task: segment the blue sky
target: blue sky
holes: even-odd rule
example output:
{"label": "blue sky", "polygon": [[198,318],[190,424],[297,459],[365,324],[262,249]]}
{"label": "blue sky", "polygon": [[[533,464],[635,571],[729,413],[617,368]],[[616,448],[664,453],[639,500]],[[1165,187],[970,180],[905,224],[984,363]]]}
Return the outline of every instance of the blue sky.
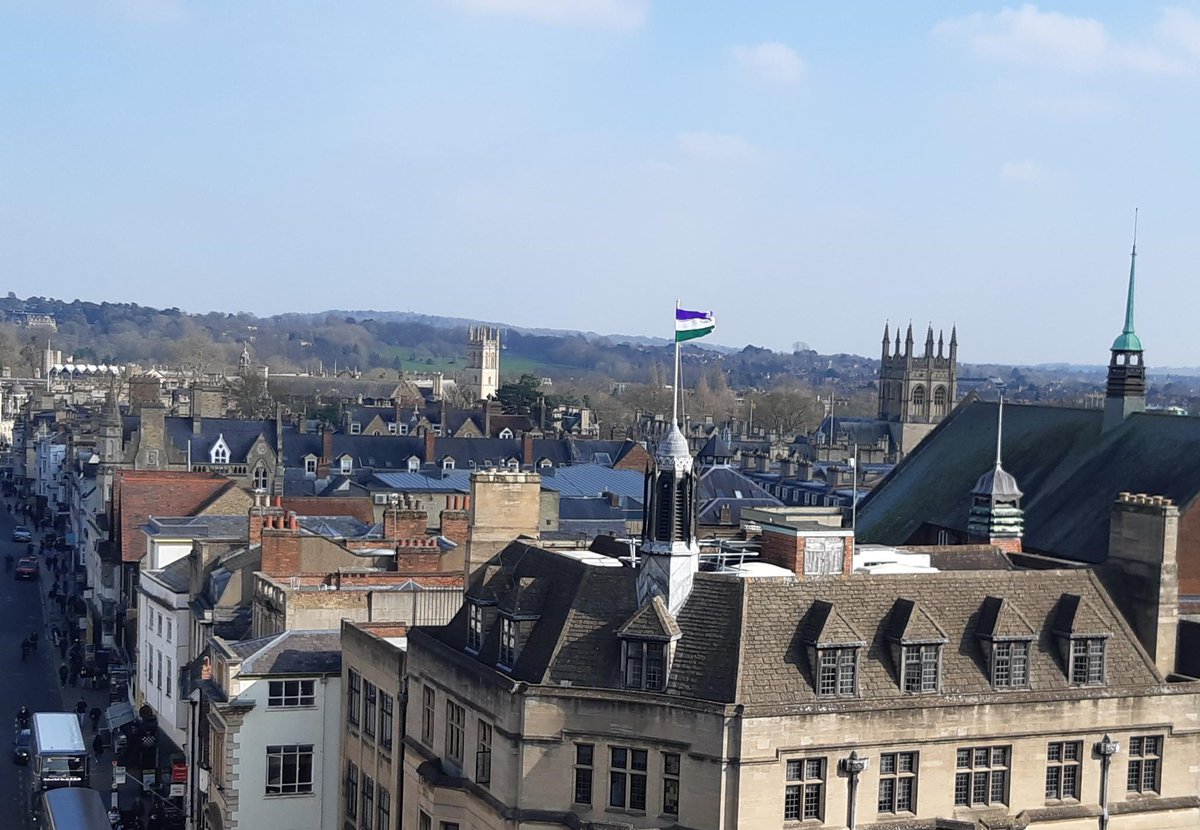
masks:
{"label": "blue sky", "polygon": [[697,0],[390,0],[383,2],[119,0],[0,2],[0,260],[6,291],[258,314],[343,308],[409,310],[540,326],[667,336],[674,302],[717,311],[719,342],[877,354],[883,322],[960,328],[960,357],[969,361],[1102,363],[1122,324],[1133,208],[1140,211],[1137,326],[1151,366],[1200,365],[1194,308],[1200,305],[1200,236],[1196,232],[1200,4],[1084,4],[710,2]]}

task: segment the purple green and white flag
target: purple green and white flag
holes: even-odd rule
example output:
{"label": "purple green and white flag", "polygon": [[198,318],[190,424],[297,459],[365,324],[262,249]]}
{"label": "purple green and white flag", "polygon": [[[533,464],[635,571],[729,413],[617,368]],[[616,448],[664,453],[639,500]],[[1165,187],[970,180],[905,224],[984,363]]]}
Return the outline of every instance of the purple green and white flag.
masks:
{"label": "purple green and white flag", "polygon": [[675,339],[677,343],[701,337],[711,333],[715,327],[715,315],[710,311],[692,311],[676,308],[675,317]]}

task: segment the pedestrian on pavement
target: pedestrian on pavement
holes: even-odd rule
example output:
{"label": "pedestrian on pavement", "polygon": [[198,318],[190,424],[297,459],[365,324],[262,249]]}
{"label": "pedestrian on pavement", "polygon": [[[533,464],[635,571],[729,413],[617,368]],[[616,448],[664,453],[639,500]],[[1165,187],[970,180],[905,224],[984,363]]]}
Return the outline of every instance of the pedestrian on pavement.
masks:
{"label": "pedestrian on pavement", "polygon": [[72,687],[76,687],[78,684],[78,673],[76,670],[72,670],[69,675],[69,685]]}
{"label": "pedestrian on pavement", "polygon": [[93,740],[92,745],[98,762],[101,758],[104,750],[104,741],[101,735],[97,732]]}
{"label": "pedestrian on pavement", "polygon": [[31,633],[29,638],[31,645],[31,650],[36,651],[37,649],[39,638],[38,632],[36,630]]}
{"label": "pedestrian on pavement", "polygon": [[65,636],[61,636],[58,642],[58,646],[60,654],[60,659],[65,660],[67,655],[67,644]]}
{"label": "pedestrian on pavement", "polygon": [[61,685],[65,687],[67,683],[69,672],[67,667],[65,663],[60,665],[58,672],[60,679]]}
{"label": "pedestrian on pavement", "polygon": [[93,706],[89,711],[89,717],[92,723],[92,727],[94,732],[98,733],[100,720],[102,713],[101,709],[97,706]]}

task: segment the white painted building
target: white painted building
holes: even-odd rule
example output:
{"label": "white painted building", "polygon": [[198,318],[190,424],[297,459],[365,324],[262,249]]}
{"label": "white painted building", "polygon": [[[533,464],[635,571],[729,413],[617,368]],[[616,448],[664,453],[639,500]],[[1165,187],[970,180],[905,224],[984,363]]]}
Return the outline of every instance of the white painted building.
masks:
{"label": "white painted building", "polygon": [[136,696],[155,711],[162,732],[180,749],[186,746],[190,704],[180,693],[178,672],[188,659],[188,636],[190,629],[189,587],[191,570],[189,561],[184,558],[175,561],[165,568],[153,571],[144,570],[139,574],[137,643],[139,651],[135,681]]}
{"label": "white painted building", "polygon": [[231,643],[215,636],[210,644],[208,664],[198,688],[208,704],[204,753],[208,768],[199,776],[198,811],[207,830],[278,828],[282,830],[336,830],[339,816],[339,741],[342,710],[340,631],[292,631],[252,640]]}

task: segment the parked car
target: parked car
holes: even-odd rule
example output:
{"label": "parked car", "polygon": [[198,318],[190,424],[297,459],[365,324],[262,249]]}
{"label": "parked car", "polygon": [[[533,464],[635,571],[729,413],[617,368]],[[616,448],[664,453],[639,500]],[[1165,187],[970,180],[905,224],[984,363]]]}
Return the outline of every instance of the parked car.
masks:
{"label": "parked car", "polygon": [[19,764],[29,764],[31,740],[31,730],[27,728],[16,730],[13,742],[13,762]]}
{"label": "parked car", "polygon": [[14,528],[11,535],[11,541],[16,542],[27,543],[32,541],[32,533],[27,527],[19,526]]}
{"label": "parked car", "polygon": [[36,557],[31,557],[27,556],[22,558],[18,563],[13,577],[18,580],[37,580],[39,572],[39,563]]}

